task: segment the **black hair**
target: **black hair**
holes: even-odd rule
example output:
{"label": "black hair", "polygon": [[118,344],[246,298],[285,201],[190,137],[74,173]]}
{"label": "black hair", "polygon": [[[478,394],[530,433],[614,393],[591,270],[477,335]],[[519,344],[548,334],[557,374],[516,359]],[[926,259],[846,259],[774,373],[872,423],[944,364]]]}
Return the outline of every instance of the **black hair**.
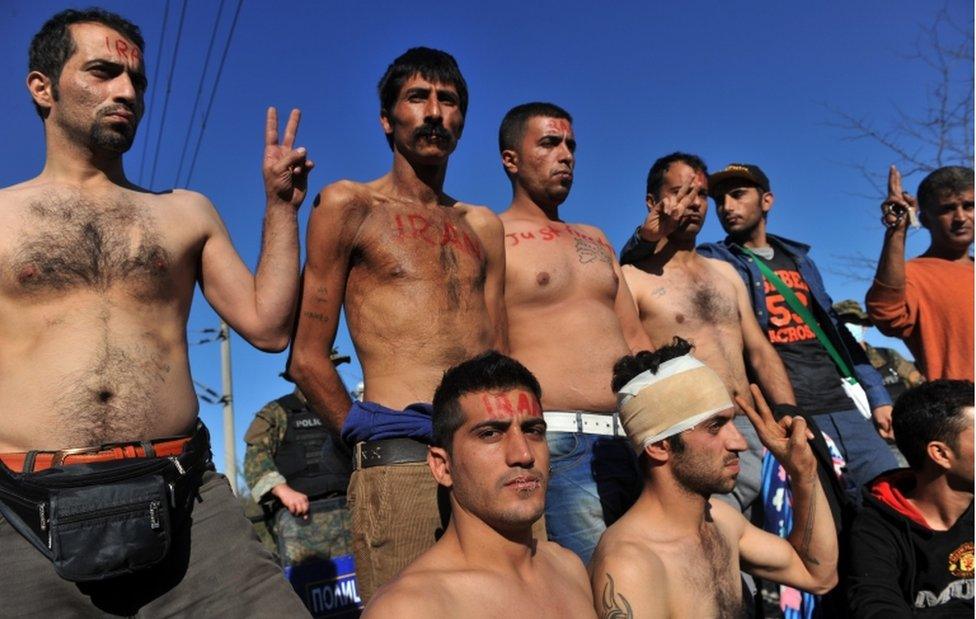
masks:
{"label": "black hair", "polygon": [[[457,91],[462,118],[466,115],[468,103],[468,92],[466,83],[453,56],[443,51],[425,47],[415,47],[408,50],[394,60],[388,67],[378,83],[378,91],[381,107],[381,112],[390,117],[404,83],[411,77],[417,74],[428,81],[453,85]],[[392,136],[388,135],[387,139],[392,149],[393,143]]]}
{"label": "black hair", "polygon": [[517,148],[520,144],[525,134],[525,125],[529,119],[537,117],[564,119],[571,123],[573,122],[571,115],[560,106],[546,102],[530,102],[513,107],[505,115],[500,125],[498,139],[500,152]]}
{"label": "black hair", "polygon": [[[67,9],[56,14],[46,21],[34,36],[29,47],[28,70],[40,72],[52,81],[52,95],[56,101],[59,95],[57,87],[60,75],[65,63],[75,53],[76,48],[70,29],[70,25],[82,23],[99,23],[115,30],[137,45],[142,56],[145,48],[145,42],[139,27],[117,14],[97,7],[81,10]],[[46,117],[46,110],[35,103],[35,109],[41,118]]]}
{"label": "black hair", "polygon": [[961,193],[974,187],[974,171],[970,168],[959,166],[947,166],[935,170],[926,176],[919,185],[917,193],[918,202],[922,210],[938,206],[939,201],[945,197]]}
{"label": "black hair", "polygon": [[653,373],[656,373],[660,365],[667,361],[687,354],[693,349],[693,345],[680,337],[675,336],[670,344],[653,351],[641,351],[636,354],[622,357],[615,363],[613,369],[612,388],[613,392],[617,392],[632,379],[643,372],[649,370]]}
{"label": "black hair", "polygon": [[673,163],[680,162],[684,163],[707,177],[708,173],[706,165],[702,159],[696,155],[680,152],[675,152],[655,160],[648,173],[646,185],[646,194],[653,196],[655,200],[660,199],[660,191],[663,184],[664,177]]}
{"label": "black hair", "polygon": [[892,414],[892,423],[896,444],[913,470],[922,470],[928,460],[927,445],[933,441],[942,441],[954,449],[958,448],[956,440],[960,431],[965,427],[965,418],[961,413],[963,408],[974,406],[974,384],[967,380],[956,380],[943,379],[925,383],[904,392],[895,403]]}
{"label": "black hair", "polygon": [[506,390],[517,388],[526,388],[541,401],[541,387],[532,373],[519,362],[496,351],[488,351],[446,370],[434,394],[432,422],[433,426],[433,436],[432,445],[441,447],[450,452],[454,433],[463,425],[465,418],[459,402],[460,398],[469,393],[483,391]]}

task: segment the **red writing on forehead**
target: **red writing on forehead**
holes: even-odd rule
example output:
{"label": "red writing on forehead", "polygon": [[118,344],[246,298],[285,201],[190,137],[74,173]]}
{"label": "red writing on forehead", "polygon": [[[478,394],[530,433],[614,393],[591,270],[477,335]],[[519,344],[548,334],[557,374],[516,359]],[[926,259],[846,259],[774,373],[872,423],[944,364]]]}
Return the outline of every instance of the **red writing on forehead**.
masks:
{"label": "red writing on forehead", "polygon": [[433,222],[420,214],[395,215],[395,231],[394,240],[401,241],[407,239],[418,239],[431,246],[440,247],[451,247],[460,252],[480,260],[484,257],[481,244],[478,239],[449,221]]}
{"label": "red writing on forehead", "polygon": [[134,63],[138,63],[140,59],[139,49],[119,37],[113,40],[106,36],[105,39],[105,44],[108,51],[116,54],[124,59],[127,59]]}
{"label": "red writing on forehead", "polygon": [[485,413],[492,418],[509,418],[517,414],[533,416],[539,416],[543,413],[537,399],[524,391],[499,394],[486,393],[481,395],[481,400]]}
{"label": "red writing on forehead", "polygon": [[546,130],[558,133],[567,133],[571,132],[570,122],[565,119],[547,118],[544,126]]}

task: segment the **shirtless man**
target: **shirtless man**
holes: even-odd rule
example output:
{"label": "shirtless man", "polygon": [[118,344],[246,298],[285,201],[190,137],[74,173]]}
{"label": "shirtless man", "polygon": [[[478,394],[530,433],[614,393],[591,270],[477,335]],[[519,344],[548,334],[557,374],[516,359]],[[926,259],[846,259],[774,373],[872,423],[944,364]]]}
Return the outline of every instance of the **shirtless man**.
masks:
{"label": "shirtless man", "polygon": [[[781,360],[756,321],[745,285],[732,266],[723,261],[700,256],[694,248],[707,211],[707,171],[704,162],[696,155],[674,153],[656,160],[648,174],[646,195],[648,214],[640,233],[642,240],[654,244],[654,249],[632,265],[624,265],[622,269],[637,306],[641,322],[655,348],[668,344],[675,335],[694,343],[696,356],[722,378],[729,393],[741,397],[754,407],[746,371],[746,362],[768,400],[781,404],[795,404],[793,390]],[[760,495],[762,447],[752,426],[740,410],[733,422],[750,447],[740,458],[741,470],[734,492],[722,498],[750,517],[752,504]]]}
{"label": "shirtless man", "polygon": [[573,553],[533,535],[532,525],[543,516],[549,469],[549,452],[545,441],[546,425],[541,413],[539,383],[523,365],[492,350],[447,371],[434,396],[434,440],[428,456],[429,469],[438,483],[450,493],[451,522],[440,540],[374,597],[363,618],[494,617],[593,617],[591,592],[583,564]]}
{"label": "shirtless man", "polygon": [[691,346],[680,338],[675,344],[620,360],[616,368],[613,387],[620,390],[620,416],[633,446],[641,455],[645,489],[633,507],[604,533],[589,569],[596,607],[599,617],[742,617],[744,605],[739,573],[740,567],[754,575],[816,593],[826,593],[836,584],[838,547],[831,511],[817,475],[817,462],[808,442],[810,433],[803,418],[785,416],[777,424],[757,387],[751,387],[758,411],[741,396],[735,400],[755,426],[761,441],[788,470],[792,481],[795,528],[787,541],[752,526],[736,509],[708,497],[731,490],[739,470],[738,454],[747,447],[744,439],[731,422],[735,411],[722,378],[689,354]]}
{"label": "shirtless man", "polygon": [[650,348],[611,246],[602,232],[594,226],[564,223],[559,216],[558,207],[567,198],[573,179],[575,141],[570,114],[550,103],[530,103],[510,109],[501,125],[499,139],[502,163],[513,187],[513,201],[501,217],[505,230],[507,268],[505,295],[512,355],[534,372],[542,385],[553,471],[547,498],[546,526],[551,539],[572,550],[587,562],[605,526],[625,512],[640,491],[639,470],[616,419],[614,393],[609,389],[614,361],[629,352]]}
{"label": "shirtless man", "polygon": [[[299,111],[293,111],[279,146],[275,110],[269,109],[263,168],[267,201],[261,257],[255,277],[240,259],[215,208],[203,195],[181,190],[152,193],[126,179],[122,157],[131,145],[144,108],[143,40],[138,27],[110,12],[95,9],[60,12],[44,24],[31,43],[27,86],[45,130],[46,164],[38,177],[0,191],[0,493],[5,506],[0,523],[0,577],[4,584],[4,612],[16,615],[176,613],[189,607],[211,616],[304,610],[270,556],[257,542],[225,479],[212,471],[206,432],[197,422],[198,405],[188,368],[186,327],[194,286],[198,282],[216,312],[252,345],[277,352],[286,346],[298,291],[299,275],[296,211],[304,197],[307,174],[312,165],[301,148],[293,149]],[[154,567],[80,587],[67,579],[96,579],[143,560],[142,538],[101,536],[92,514],[91,536],[78,539],[59,527],[60,518],[87,519],[91,504],[108,510],[138,479],[128,473],[140,462],[160,467],[170,495],[127,506],[132,518],[142,517],[150,529],[169,528],[172,544]],[[45,489],[33,511],[16,511],[30,483],[53,479],[67,479],[74,497]],[[95,468],[126,480],[85,484],[85,475]],[[41,553],[47,550],[62,562],[53,567]]]}
{"label": "shirtless man", "polygon": [[[415,47],[395,60],[380,81],[381,123],[393,151],[392,171],[368,184],[340,181],[325,188],[317,199],[308,228],[308,252],[301,305],[289,371],[307,397],[312,408],[354,448],[354,468],[347,497],[351,512],[359,591],[364,600],[434,542],[443,523],[437,508],[437,486],[427,470],[426,457],[431,428],[429,403],[445,369],[493,347],[504,348],[504,246],[501,221],[488,209],[461,203],[443,192],[448,160],[462,132],[467,101],[466,84],[452,56],[441,51]],[[329,357],[342,306],[364,375],[365,401],[353,405]]]}

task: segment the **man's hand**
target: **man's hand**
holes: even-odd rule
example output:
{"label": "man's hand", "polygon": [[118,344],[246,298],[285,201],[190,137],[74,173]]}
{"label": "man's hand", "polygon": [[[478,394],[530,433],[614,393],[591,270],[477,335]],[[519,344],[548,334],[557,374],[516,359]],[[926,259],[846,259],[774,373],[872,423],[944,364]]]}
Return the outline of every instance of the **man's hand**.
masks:
{"label": "man's hand", "polygon": [[884,405],[872,409],[872,415],[874,422],[881,437],[889,441],[894,441],[894,433],[892,427],[892,405]]}
{"label": "man's hand", "polygon": [[888,186],[888,194],[881,206],[882,214],[882,222],[887,228],[897,231],[904,231],[910,222],[916,218],[917,200],[907,192],[903,191],[900,173],[893,164],[889,169]]}
{"label": "man's hand", "polygon": [[758,386],[751,383],[750,388],[758,411],[752,408],[746,400],[740,396],[733,396],[736,402],[752,423],[762,444],[769,450],[791,476],[816,476],[817,461],[808,441],[814,438],[802,416],[793,417],[786,415],[777,423]]}
{"label": "man's hand", "polygon": [[308,174],[314,166],[313,162],[307,159],[307,150],[303,147],[292,149],[295,139],[301,114],[299,109],[293,109],[286,124],[284,140],[278,144],[278,121],[276,108],[272,107],[267,109],[265,147],[263,162],[263,172],[266,194],[269,202],[276,201],[289,204],[298,209],[306,195]]}
{"label": "man's hand", "polygon": [[656,242],[670,235],[678,226],[686,208],[696,199],[699,189],[699,185],[693,178],[680,187],[676,194],[667,194],[659,201],[655,202],[652,197],[648,195],[648,213],[639,232],[640,238],[647,242]]}
{"label": "man's hand", "polygon": [[271,493],[275,495],[289,511],[292,515],[297,516],[307,517],[309,509],[309,501],[307,495],[293,489],[284,482],[272,488]]}

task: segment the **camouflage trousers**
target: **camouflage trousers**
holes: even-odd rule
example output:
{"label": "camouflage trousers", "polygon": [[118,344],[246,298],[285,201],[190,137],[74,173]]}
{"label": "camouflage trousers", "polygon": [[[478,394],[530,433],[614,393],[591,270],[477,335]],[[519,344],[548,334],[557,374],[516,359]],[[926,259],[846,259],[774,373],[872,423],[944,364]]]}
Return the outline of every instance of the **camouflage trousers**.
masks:
{"label": "camouflage trousers", "polygon": [[273,529],[279,558],[283,566],[293,566],[314,561],[325,560],[352,554],[351,520],[344,496],[310,501],[308,518],[295,517],[286,509],[281,509],[275,514]]}

